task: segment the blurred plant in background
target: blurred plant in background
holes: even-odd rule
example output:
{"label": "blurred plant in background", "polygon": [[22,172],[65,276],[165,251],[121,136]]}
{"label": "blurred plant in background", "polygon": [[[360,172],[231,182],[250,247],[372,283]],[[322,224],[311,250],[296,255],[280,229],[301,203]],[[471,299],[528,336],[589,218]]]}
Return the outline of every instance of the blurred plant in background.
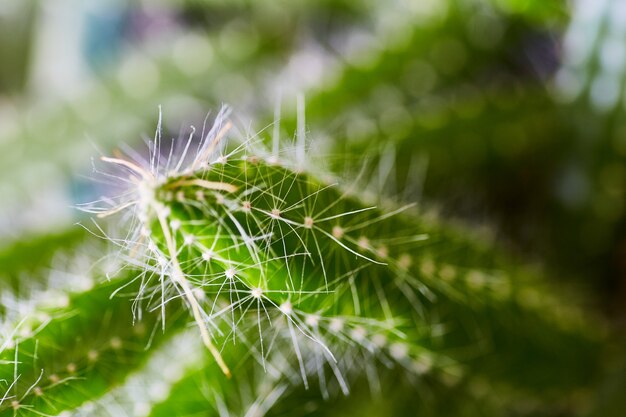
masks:
{"label": "blurred plant in background", "polygon": [[[0,415],[247,415],[400,415],[622,416],[626,375],[623,323],[626,286],[625,239],[626,127],[622,121],[626,56],[626,7],[618,0],[539,1],[531,0],[327,0],[319,1],[187,0],[127,2],[10,0],[0,10]],[[136,200],[110,198],[129,177]],[[73,206],[100,199],[87,210],[113,214],[97,221]],[[94,157],[110,155],[120,170],[110,172]],[[230,120],[218,111],[225,102],[234,108]]]}

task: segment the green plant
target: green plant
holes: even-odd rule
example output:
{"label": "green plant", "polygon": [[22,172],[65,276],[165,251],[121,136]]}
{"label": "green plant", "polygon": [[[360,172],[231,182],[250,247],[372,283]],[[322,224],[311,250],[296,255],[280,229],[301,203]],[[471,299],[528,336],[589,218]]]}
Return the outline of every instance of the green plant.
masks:
{"label": "green plant", "polygon": [[[602,252],[605,231],[620,222],[623,170],[609,148],[623,153],[617,107],[591,120],[584,105],[573,124],[569,107],[555,101],[544,83],[556,67],[557,52],[534,49],[551,48],[566,24],[566,3],[521,0],[373,1],[255,1],[185,0],[162,6],[178,20],[169,35],[129,40],[118,65],[99,68],[87,85],[77,82],[78,97],[51,98],[26,93],[14,102],[0,97],[0,168],[2,204],[0,222],[0,415],[122,416],[285,415],[553,416],[620,415],[623,361],[616,360],[603,320],[596,317],[584,293],[569,292],[568,282],[583,264],[596,275],[601,268],[576,247],[580,239],[589,251]],[[166,116],[147,152],[133,144],[95,164],[103,199],[81,207],[99,219],[79,218],[85,229],[66,226],[51,237],[49,206],[70,182],[79,199],[88,187],[67,172],[87,161],[86,132],[105,148],[153,127],[155,105],[163,104]],[[575,213],[546,206],[559,191],[562,164],[578,162],[570,138],[606,130],[609,141],[597,143],[579,172],[598,180],[599,187],[587,196],[595,212]],[[602,67],[616,14],[604,13],[595,22],[599,36],[610,35],[589,51],[590,62],[579,67],[566,62],[561,72],[589,81],[589,96],[602,103],[619,102],[614,91],[602,96]],[[231,101],[264,126],[258,134],[220,113],[209,133],[191,128],[171,143],[166,137],[183,122],[198,121],[219,100]],[[558,265],[559,275],[522,262],[506,250],[513,246]],[[479,231],[451,220],[449,215],[481,220],[487,226]],[[272,117],[268,108],[279,84],[283,103]],[[34,200],[36,218],[21,211],[29,197]],[[588,28],[585,18],[571,27],[571,32]],[[530,226],[540,231],[540,238],[527,240]],[[292,94],[299,94],[299,105],[291,109]],[[559,236],[557,246],[548,236],[553,230]],[[548,251],[575,254],[558,258]]]}
{"label": "green plant", "polygon": [[[18,324],[0,352],[5,392],[0,403],[0,415],[52,414],[82,406],[73,413],[114,412],[116,398],[126,394],[114,388],[136,369],[137,379],[151,367],[149,359],[159,344],[182,337],[204,343],[207,353],[200,371],[181,364],[176,378],[167,379],[173,386],[169,401],[167,383],[162,393],[136,403],[144,415],[166,415],[173,406],[178,415],[227,410],[237,414],[257,409],[269,412],[303,387],[319,400],[338,401],[366,379],[374,391],[389,392],[380,381],[399,377],[397,391],[409,394],[415,381],[445,393],[461,386],[497,385],[508,401],[491,406],[496,413],[512,409],[517,402],[555,403],[574,412],[568,393],[588,388],[597,374],[602,333],[575,309],[550,295],[535,273],[517,265],[486,240],[419,213],[414,207],[370,206],[360,192],[341,186],[306,159],[305,139],[300,135],[293,146],[278,147],[279,152],[266,149],[258,136],[228,142],[225,138],[232,126],[222,111],[208,133],[195,140],[193,130],[187,139],[165,144],[158,131],[147,159],[135,152],[126,157],[103,158],[108,167],[103,175],[121,188],[120,193],[84,207],[102,218],[117,218],[110,226],[123,232],[119,237],[98,227],[94,231],[122,249],[108,256],[121,264],[93,270],[93,274],[111,282],[73,294],[64,306],[45,309]],[[191,320],[197,331],[181,336],[181,327]],[[554,372],[541,373],[547,363]]]}

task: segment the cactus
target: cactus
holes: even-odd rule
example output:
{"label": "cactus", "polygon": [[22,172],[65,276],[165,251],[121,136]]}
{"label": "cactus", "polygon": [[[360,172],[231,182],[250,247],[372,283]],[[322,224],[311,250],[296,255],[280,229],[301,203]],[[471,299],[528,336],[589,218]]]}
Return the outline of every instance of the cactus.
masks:
{"label": "cactus", "polygon": [[[563,132],[542,116],[559,112],[542,90],[521,96],[500,86],[486,94],[467,87],[468,82],[483,87],[482,71],[510,74],[507,52],[517,42],[516,31],[530,20],[547,28],[562,20],[561,2],[549,11],[534,2],[480,1],[466,9],[457,0],[433,5],[430,24],[400,2],[368,12],[369,1],[284,4],[288,16],[300,7],[324,14],[327,7],[358,8],[359,29],[381,37],[379,48],[365,48],[336,66],[328,53],[320,54],[329,64],[307,94],[309,125],[304,125],[304,108],[275,122],[274,135],[247,133],[220,111],[213,126],[199,135],[195,128],[171,143],[163,138],[161,120],[147,154],[140,149],[114,153],[96,165],[106,198],[80,207],[98,218],[82,222],[95,238],[79,230],[8,243],[0,254],[0,416],[59,415],[65,416],[340,415],[586,415],[604,361],[606,336],[603,321],[579,309],[577,301],[535,269],[520,262],[488,236],[432,215],[421,207],[388,199],[396,193],[415,201],[414,155],[428,151],[435,176],[426,191],[440,200],[450,196],[447,173],[452,169],[447,147],[486,125],[502,120],[486,138],[471,136],[471,148],[485,141],[494,149],[462,161],[473,176],[485,162],[518,161],[529,148],[502,143],[512,114],[522,121],[527,140],[553,149]],[[152,123],[150,101],[174,99],[191,87],[194,107],[219,95],[221,89],[199,89],[208,73],[156,52],[152,55],[130,54],[166,84],[143,95],[128,80],[100,79],[91,101],[106,97],[113,100],[109,115],[97,121],[76,106],[50,112],[31,131],[39,134],[20,151],[33,151],[33,162],[49,156],[75,165],[67,149],[41,146],[40,131],[51,131],[69,117],[73,138],[82,123],[113,138]],[[257,88],[246,91],[253,109],[276,80],[266,74],[291,48],[266,42],[245,58],[223,48],[232,41],[246,49],[259,36],[253,29],[243,38],[220,33],[180,38],[215,48],[218,63],[209,74],[247,74]],[[480,12],[503,10],[512,30],[504,38],[507,47],[477,46],[456,71],[436,61],[437,50],[460,46],[450,35],[461,38],[467,14],[475,5]],[[428,90],[439,106],[423,105],[418,90],[395,91],[384,86],[397,82],[416,53],[429,56],[443,83]],[[260,4],[181,1],[210,20],[245,8],[252,16],[266,9]],[[331,136],[332,158],[319,164],[305,128]],[[346,129],[347,134],[333,132],[333,119],[355,127],[369,114],[376,116],[374,131]],[[404,121],[375,114],[389,104],[403,112]],[[11,150],[2,169],[17,172],[18,159]],[[25,182],[43,180],[26,167],[18,177]],[[295,143],[279,143],[279,135],[297,130]],[[374,154],[373,164],[360,172],[363,153]],[[524,70],[514,75],[515,82],[528,82],[530,77]],[[469,181],[478,182],[493,174],[491,167]],[[376,17],[369,32],[368,15],[382,12],[390,13]],[[364,143],[381,141],[372,152]],[[395,98],[372,105],[377,98]]]}
{"label": "cactus", "polygon": [[[148,317],[138,326],[129,325],[128,311],[120,306],[125,303],[120,300],[109,301],[111,286],[102,286],[98,290],[73,298],[66,309],[55,312],[53,318],[42,313],[26,324],[36,330],[31,336],[15,338],[11,346],[3,346],[1,378],[8,385],[4,391],[0,408],[0,415],[47,415],[76,407],[84,402],[98,397],[123,380],[133,367],[140,365],[148,356],[147,346],[156,347],[164,338],[163,332],[152,332],[156,316]],[[172,328],[182,322],[172,317],[169,324]]]}
{"label": "cactus", "polygon": [[[409,393],[412,379],[433,386],[475,385],[482,381],[503,386],[510,401],[551,401],[570,408],[563,394],[588,387],[597,375],[602,335],[580,313],[540,288],[545,284],[484,240],[418,212],[413,206],[396,207],[388,201],[375,208],[357,193],[317,170],[306,157],[303,138],[277,152],[267,149],[261,136],[226,139],[233,126],[223,109],[209,133],[165,145],[159,129],[146,160],[138,153],[113,158],[103,157],[105,177],[115,179],[119,193],[82,207],[104,219],[116,217],[113,229],[125,231],[119,239],[98,226],[92,233],[107,236],[122,252],[108,255],[123,265],[93,270],[97,281],[110,281],[70,296],[67,306],[41,307],[22,320],[3,346],[1,355],[5,393],[0,408],[8,413],[48,413],[74,409],[75,416],[110,408],[123,389],[107,392],[135,371],[139,380],[154,347],[164,340],[180,337],[178,328],[191,321],[208,354],[203,370],[180,370],[171,395],[182,389],[191,407],[240,410],[259,407],[258,396],[273,397],[261,408],[280,404],[280,396],[304,388],[336,402],[366,377],[372,389],[379,390],[382,375],[402,375]],[[135,404],[147,414],[163,415],[172,404],[162,400]],[[245,391],[248,383],[269,378],[275,385],[259,384],[257,393]],[[553,371],[537,380],[547,362]],[[193,396],[189,384],[205,388]]]}
{"label": "cactus", "polygon": [[[181,323],[193,321],[198,341],[207,348],[206,370],[184,371],[171,390],[175,400],[137,406],[158,415],[174,405],[180,388],[192,407],[221,409],[259,407],[258,399],[244,388],[251,380],[272,377],[274,388],[261,384],[259,394],[273,397],[268,406],[280,403],[279,395],[305,388],[335,401],[366,376],[373,389],[381,389],[377,375],[398,375],[443,387],[487,381],[504,386],[510,400],[558,401],[565,408],[571,406],[561,395],[587,386],[595,377],[601,334],[574,310],[540,290],[532,274],[519,268],[491,245],[415,211],[414,207],[371,207],[358,194],[318,175],[311,163],[301,159],[303,142],[276,154],[264,148],[262,139],[248,138],[229,146],[225,137],[231,125],[221,112],[215,126],[197,142],[191,134],[169,157],[161,152],[162,140],[157,134],[150,157],[103,158],[113,176],[119,177],[122,193],[85,207],[101,217],[121,216],[128,223],[123,238],[111,240],[123,249],[118,257],[128,264],[106,285],[76,296],[37,332],[17,337],[2,353],[8,385],[2,407],[9,412],[48,412],[75,408],[88,399],[91,403],[74,410],[77,415],[111,408],[121,389],[93,402],[147,360],[152,349],[140,349],[176,335]],[[556,371],[539,380],[535,379],[547,362]],[[82,377],[80,395],[67,399],[76,387],[74,377]],[[119,293],[133,299],[133,317]],[[88,332],[100,326],[99,338],[91,339]],[[36,387],[49,393],[51,398],[34,395]],[[194,397],[190,385],[205,387]],[[566,354],[557,350],[565,344],[572,347]],[[56,380],[41,384],[43,374]],[[133,348],[119,354],[120,346]],[[135,316],[139,332],[131,324]]]}

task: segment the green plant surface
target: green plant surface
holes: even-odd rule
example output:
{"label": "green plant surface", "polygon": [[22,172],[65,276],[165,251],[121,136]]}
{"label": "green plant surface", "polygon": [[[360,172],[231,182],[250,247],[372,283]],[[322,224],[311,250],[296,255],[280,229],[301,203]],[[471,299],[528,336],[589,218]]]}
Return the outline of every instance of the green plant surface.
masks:
{"label": "green plant surface", "polygon": [[30,316],[36,316],[42,308],[49,309],[66,306],[70,295],[90,291],[97,283],[96,275],[105,268],[103,262],[94,262],[102,257],[93,253],[101,253],[106,245],[86,240],[85,231],[77,227],[73,227],[55,234],[24,237],[21,241],[12,242],[3,248],[0,254],[0,332],[2,343],[11,338],[22,321],[28,320]]}
{"label": "green plant surface", "polygon": [[[529,355],[533,343],[538,342],[537,353],[542,352],[542,342],[557,348],[568,330],[552,340],[551,324],[543,322],[545,305],[536,313],[522,313],[520,323],[514,321],[519,309],[524,309],[524,289],[530,289],[522,280],[524,276],[502,277],[496,272],[504,267],[491,250],[482,251],[459,236],[410,217],[392,216],[375,209],[369,210],[357,200],[342,198],[340,192],[330,189],[306,176],[297,176],[280,168],[264,166],[261,161],[258,166],[248,163],[211,169],[216,173],[202,174],[197,177],[210,181],[226,181],[248,194],[255,216],[246,217],[246,212],[234,214],[236,222],[224,225],[226,235],[235,233],[237,223],[243,226],[247,236],[279,235],[269,248],[259,250],[272,256],[239,260],[231,247],[239,248],[240,242],[214,238],[221,233],[207,224],[206,218],[229,219],[229,214],[219,211],[218,203],[207,196],[207,208],[195,211],[187,204],[172,204],[172,216],[181,222],[178,245],[182,245],[184,236],[210,236],[205,242],[198,240],[197,252],[189,252],[190,260],[203,259],[199,248],[213,246],[213,251],[220,253],[222,274],[233,267],[241,271],[242,292],[260,289],[271,305],[280,306],[288,301],[306,314],[378,317],[384,322],[394,316],[411,317],[412,306],[402,295],[403,285],[411,288],[418,304],[427,303],[429,295],[439,299],[433,309],[454,338],[464,328],[471,328],[472,321],[483,323],[493,318],[494,333],[485,338],[493,343],[497,355],[501,346],[507,346],[503,353],[514,352],[522,334],[528,332],[537,337],[529,337],[518,359],[525,364],[516,376],[529,385],[542,386],[531,363],[542,355]],[[565,353],[550,354],[539,365],[539,369],[549,363],[553,370],[563,358],[563,372],[571,369],[569,361],[576,358],[580,351],[567,358]],[[585,371],[577,377],[571,374],[565,379],[570,382],[584,383],[589,374]],[[308,258],[320,266],[306,265],[306,260],[293,255],[310,252]],[[278,262],[273,272],[270,257],[287,258],[288,262]],[[347,282],[333,283],[328,271],[332,271],[331,277],[348,277]],[[385,296],[380,300],[371,300],[378,287]],[[190,187],[188,197],[192,202],[199,187]],[[411,262],[403,277],[400,259],[407,263]],[[220,276],[220,268],[205,272],[209,276]],[[201,271],[190,269],[184,275],[199,276]],[[305,225],[307,216],[314,221],[311,231]],[[241,199],[234,196],[234,207],[243,207]],[[410,334],[412,325],[405,330],[400,324],[394,328]],[[367,261],[367,257],[374,261],[390,264],[391,268]],[[333,297],[323,296],[326,284]],[[386,316],[384,308],[388,303],[392,317]],[[468,299],[467,292],[474,286],[474,296]],[[274,278],[286,274],[292,278],[288,280]],[[469,340],[458,345],[470,344],[474,334],[469,334]],[[548,387],[554,374],[545,376]],[[255,263],[263,264],[261,271],[256,271]],[[505,331],[506,327],[515,329],[515,335]],[[256,197],[250,190],[262,189]],[[440,282],[447,277],[455,284]],[[488,361],[494,365],[498,362],[491,356]],[[574,333],[572,342],[583,335]],[[417,260],[413,258],[417,252],[421,255]],[[453,305],[442,306],[444,300]],[[325,218],[333,219],[329,221],[316,222]],[[454,329],[456,323],[461,322],[458,329]],[[322,216],[316,210],[325,210]]]}
{"label": "green plant surface", "polygon": [[[375,192],[411,201],[422,198],[425,203],[441,207],[444,213],[476,221],[485,221],[499,231],[511,245],[535,258],[555,260],[558,252],[551,243],[555,238],[550,224],[538,224],[534,221],[546,213],[545,206],[554,204],[555,186],[566,158],[561,158],[562,150],[568,148],[572,131],[569,121],[563,117],[562,110],[529,67],[534,64],[530,57],[527,63],[519,58],[530,46],[529,33],[541,33],[546,29],[521,17],[501,17],[502,32],[491,48],[480,47],[467,35],[466,18],[480,13],[464,2],[453,3],[445,18],[414,26],[404,41],[395,43],[390,40],[371,54],[370,65],[347,64],[328,83],[306,91],[306,128],[314,136],[328,137],[328,143],[318,147],[328,170],[351,177],[358,174],[372,185]],[[287,102],[279,120],[282,133],[297,130],[297,114]],[[566,274],[576,274],[577,268],[567,269]]]}
{"label": "green plant surface", "polygon": [[[547,405],[542,402],[524,397],[522,401],[516,401],[516,394],[498,384],[492,385],[478,378],[466,377],[457,378],[430,372],[411,377],[403,370],[388,364],[369,368],[370,373],[364,372],[354,377],[350,384],[350,394],[345,395],[320,383],[318,378],[312,377],[307,388],[292,377],[277,378],[271,371],[266,371],[257,363],[250,367],[250,363],[238,359],[231,380],[216,377],[220,369],[213,363],[202,369],[190,372],[171,389],[169,396],[152,407],[149,417],[163,417],[175,414],[181,416],[229,415],[304,416],[350,416],[356,413],[362,415],[401,416],[409,415],[432,416],[448,415],[457,416],[542,416],[581,415],[579,408],[580,402],[574,398],[569,404],[565,403]],[[244,352],[240,359],[246,357]]]}
{"label": "green plant surface", "polygon": [[85,241],[85,234],[84,230],[78,227],[72,227],[55,233],[40,235],[32,235],[16,241],[12,241],[7,245],[0,248],[0,263],[1,267],[0,276],[0,283],[5,289],[10,288],[18,292],[20,285],[29,285],[33,282],[24,282],[20,280],[20,275],[24,273],[32,274],[50,266],[53,257],[60,251],[64,250],[68,251],[74,249]]}
{"label": "green plant surface", "polygon": [[[123,235],[110,241],[123,249],[121,254],[110,254],[128,265],[108,284],[68,296],[68,307],[57,307],[52,315],[44,308],[20,322],[1,352],[6,393],[1,405],[6,413],[55,412],[74,409],[81,416],[102,405],[102,412],[110,411],[115,398],[124,398],[125,378],[141,377],[153,350],[139,349],[177,334],[176,329],[193,319],[196,337],[205,344],[210,359],[198,364],[199,371],[182,370],[171,382],[173,393],[203,379],[213,394],[207,406],[245,408],[253,397],[245,393],[249,373],[271,372],[280,392],[319,388],[323,398],[340,398],[365,378],[375,386],[380,366],[407,379],[407,393],[417,380],[427,386],[496,386],[511,403],[555,404],[564,410],[587,401],[591,384],[598,378],[603,328],[555,295],[536,273],[517,264],[486,238],[429,217],[410,206],[402,207],[383,201],[375,207],[366,203],[362,190],[341,187],[306,161],[303,137],[297,136],[295,145],[273,154],[262,146],[263,138],[247,138],[228,146],[224,138],[231,126],[222,112],[211,130],[199,143],[192,136],[178,144],[169,159],[162,155],[160,130],[151,146],[151,157],[103,158],[111,170],[103,175],[118,180],[122,192],[86,208],[102,217],[121,216],[122,222],[111,222]],[[158,413],[170,406],[162,394],[142,408]],[[7,258],[27,252],[42,241],[7,251]],[[189,410],[199,407],[198,396],[189,394]],[[77,396],[74,376],[82,378]],[[162,333],[162,322],[175,329]],[[41,400],[40,390],[52,394]],[[133,347],[120,354],[119,347]],[[140,317],[139,327],[130,325]],[[189,312],[181,312],[181,301]]]}
{"label": "green plant surface", "polygon": [[[272,154],[256,146],[252,138],[231,152],[220,141],[230,125],[220,118],[211,132],[188,156],[192,137],[174,159],[160,161],[157,150],[148,161],[104,157],[120,178],[134,177],[132,184],[113,205],[93,209],[104,217],[124,210],[135,226],[127,245],[146,248],[135,264],[158,265],[158,273],[143,276],[141,299],[159,286],[163,300],[182,298],[190,309],[203,340],[224,373],[233,374],[226,354],[230,340],[251,340],[259,362],[269,361],[268,340],[284,339],[292,343],[304,385],[308,378],[306,350],[318,351],[317,357],[338,375],[352,366],[341,367],[344,346],[391,358],[412,374],[432,368],[452,376],[471,375],[498,381],[523,395],[568,403],[566,393],[586,389],[599,373],[601,329],[587,323],[583,316],[557,297],[531,272],[513,263],[491,244],[405,208],[370,207],[355,195],[306,173],[304,160],[290,165],[287,153]],[[250,329],[259,333],[255,340],[248,336]],[[299,146],[289,152],[302,156]]]}
{"label": "green plant surface", "polygon": [[[427,206],[436,206],[445,216],[485,223],[499,235],[504,244],[533,258],[548,262],[549,266],[562,272],[554,277],[567,275],[566,279],[571,282],[582,275],[580,270],[558,262],[567,244],[555,245],[557,229],[550,224],[564,221],[553,216],[555,185],[563,160],[559,160],[559,152],[567,143],[571,129],[562,118],[561,112],[543,90],[531,90],[524,93],[500,92],[473,95],[449,102],[437,109],[411,111],[412,120],[391,135],[376,130],[359,141],[337,141],[338,154],[361,155],[367,159],[366,168],[362,168],[363,162],[355,157],[328,159],[328,165],[333,171],[350,175],[360,171],[360,178],[374,193],[410,201],[418,199]],[[437,120],[446,122],[429,123]]]}
{"label": "green plant surface", "polygon": [[[185,317],[172,311],[166,324],[160,323],[160,315],[145,315],[141,321],[133,325],[129,300],[122,297],[111,297],[111,292],[119,287],[119,282],[111,282],[89,292],[70,297],[66,308],[49,310],[43,309],[20,324],[16,329],[18,333],[5,341],[0,352],[0,378],[3,395],[0,402],[0,415],[49,415],[73,408],[88,400],[99,397],[118,384],[134,369],[143,363],[150,354],[148,347],[158,345],[176,328],[184,323]],[[168,333],[161,332],[162,324],[167,327]]]}
{"label": "green plant surface", "polygon": [[[77,408],[65,413],[69,416],[78,417],[114,416],[121,414],[131,414],[137,416],[147,416],[155,405],[167,399],[174,386],[186,375],[194,369],[204,366],[206,359],[203,348],[197,337],[197,332],[193,329],[172,332],[160,346],[150,347],[150,356],[140,367],[127,376],[123,383],[115,386],[100,397],[89,400]],[[169,415],[181,415],[176,410]]]}
{"label": "green plant surface", "polygon": [[[414,28],[411,40],[397,45],[390,43],[377,54],[372,52],[371,65],[348,65],[324,87],[310,90],[306,95],[307,130],[331,138],[321,152],[328,161],[327,167],[337,173],[353,176],[362,171],[363,155],[370,157],[370,168],[363,176],[385,194],[393,194],[412,201],[423,196],[425,202],[439,206],[445,214],[487,222],[502,234],[506,243],[525,254],[546,263],[559,274],[577,278],[593,291],[605,291],[606,281],[586,279],[590,276],[615,274],[617,253],[611,249],[619,238],[624,176],[619,160],[621,137],[618,116],[610,116],[606,126],[591,119],[588,106],[573,118],[568,116],[567,110],[537,78],[530,66],[534,65],[532,58],[523,63],[518,57],[532,45],[530,33],[540,34],[547,29],[522,17],[502,19],[503,30],[500,42],[490,49],[482,49],[472,42],[461,23],[472,10],[466,3],[460,3],[440,22],[431,21],[429,26]],[[284,132],[296,130],[296,112],[287,108],[280,122]],[[457,51],[442,56],[460,62],[437,61],[437,52],[447,47]],[[610,138],[611,144],[599,140],[600,136]]]}

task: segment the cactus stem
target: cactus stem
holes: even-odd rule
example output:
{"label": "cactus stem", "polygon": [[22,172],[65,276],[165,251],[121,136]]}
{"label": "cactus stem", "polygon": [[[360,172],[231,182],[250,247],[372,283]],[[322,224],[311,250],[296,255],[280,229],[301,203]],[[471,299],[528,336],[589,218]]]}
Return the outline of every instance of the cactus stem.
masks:
{"label": "cactus stem", "polygon": [[156,209],[156,213],[163,232],[167,247],[171,255],[173,274],[177,283],[181,286],[184,295],[191,307],[194,318],[199,328],[202,340],[205,345],[215,359],[223,373],[230,378],[231,373],[218,350],[212,342],[201,314],[201,308],[178,262],[176,246],[171,234],[163,211]]}

